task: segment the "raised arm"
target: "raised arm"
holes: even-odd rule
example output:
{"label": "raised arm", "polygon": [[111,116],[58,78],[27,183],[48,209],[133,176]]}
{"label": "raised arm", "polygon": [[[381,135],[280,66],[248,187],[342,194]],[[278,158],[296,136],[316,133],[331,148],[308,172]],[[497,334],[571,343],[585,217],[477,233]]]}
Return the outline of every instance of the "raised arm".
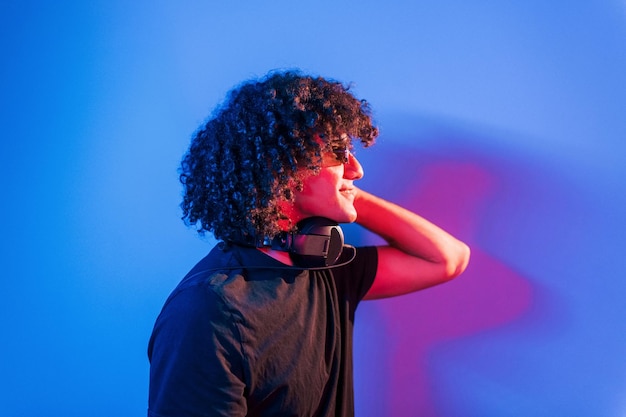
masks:
{"label": "raised arm", "polygon": [[358,214],[356,222],[384,239],[389,244],[378,248],[378,267],[374,283],[366,295],[366,299],[384,298],[413,292],[448,281],[462,273],[468,264],[470,253],[469,247],[446,232],[418,215],[397,205],[359,189],[354,204]]}

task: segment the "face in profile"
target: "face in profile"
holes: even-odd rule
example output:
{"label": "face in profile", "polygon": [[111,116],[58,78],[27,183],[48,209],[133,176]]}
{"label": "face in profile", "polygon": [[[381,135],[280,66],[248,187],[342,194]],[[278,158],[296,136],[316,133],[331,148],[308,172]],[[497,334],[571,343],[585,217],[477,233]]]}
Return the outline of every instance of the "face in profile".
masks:
{"label": "face in profile", "polygon": [[356,221],[357,213],[353,203],[356,193],[353,182],[363,177],[363,168],[354,155],[347,148],[343,147],[322,154],[322,166],[318,174],[306,170],[302,179],[303,187],[302,191],[295,191],[293,204],[290,208],[289,216],[294,223],[304,218],[316,216],[326,217],[339,223],[350,223]]}

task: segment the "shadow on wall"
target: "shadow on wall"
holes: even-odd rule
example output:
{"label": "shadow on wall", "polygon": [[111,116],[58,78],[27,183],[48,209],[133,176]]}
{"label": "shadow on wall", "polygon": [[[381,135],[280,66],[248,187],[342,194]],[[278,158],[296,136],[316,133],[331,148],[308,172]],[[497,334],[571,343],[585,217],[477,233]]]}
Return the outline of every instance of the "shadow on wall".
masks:
{"label": "shadow on wall", "polygon": [[[425,141],[434,144],[431,148],[421,149],[407,145],[395,145],[391,149],[389,142],[377,144],[372,150],[357,151],[366,173],[360,186],[422,215],[468,243],[472,249],[472,260],[464,275],[453,281],[418,293],[392,299],[362,303],[357,318],[355,353],[357,411],[360,416],[427,416],[448,415],[436,399],[444,399],[455,393],[443,392],[433,368],[433,355],[448,342],[462,343],[473,336],[516,325],[531,328],[541,321],[545,325],[556,319],[554,312],[549,311],[546,292],[515,266],[503,259],[523,258],[516,235],[528,226],[527,208],[535,204],[552,204],[537,197],[538,191],[546,198],[559,200],[559,187],[537,171],[536,165],[467,147],[467,138],[436,137]],[[511,367],[504,358],[478,357],[493,367]],[[379,244],[378,238],[364,232],[356,244]],[[410,143],[405,140],[394,143]]]}

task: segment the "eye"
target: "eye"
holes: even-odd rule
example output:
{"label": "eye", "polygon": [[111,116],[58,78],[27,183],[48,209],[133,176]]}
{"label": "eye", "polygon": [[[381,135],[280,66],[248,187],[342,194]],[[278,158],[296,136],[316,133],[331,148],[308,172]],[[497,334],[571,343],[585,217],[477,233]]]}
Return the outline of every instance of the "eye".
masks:
{"label": "eye", "polygon": [[333,146],[332,151],[338,161],[344,164],[349,162],[350,149],[346,146],[342,146],[340,147],[334,147]]}

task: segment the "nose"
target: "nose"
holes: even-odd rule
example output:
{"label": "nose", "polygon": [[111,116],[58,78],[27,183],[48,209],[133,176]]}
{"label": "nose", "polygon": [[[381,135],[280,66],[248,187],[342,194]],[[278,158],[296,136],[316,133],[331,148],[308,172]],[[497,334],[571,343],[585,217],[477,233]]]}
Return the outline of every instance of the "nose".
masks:
{"label": "nose", "polygon": [[354,155],[350,152],[348,155],[348,161],[344,165],[344,178],[352,180],[357,180],[363,177],[364,173],[363,168],[360,163]]}

